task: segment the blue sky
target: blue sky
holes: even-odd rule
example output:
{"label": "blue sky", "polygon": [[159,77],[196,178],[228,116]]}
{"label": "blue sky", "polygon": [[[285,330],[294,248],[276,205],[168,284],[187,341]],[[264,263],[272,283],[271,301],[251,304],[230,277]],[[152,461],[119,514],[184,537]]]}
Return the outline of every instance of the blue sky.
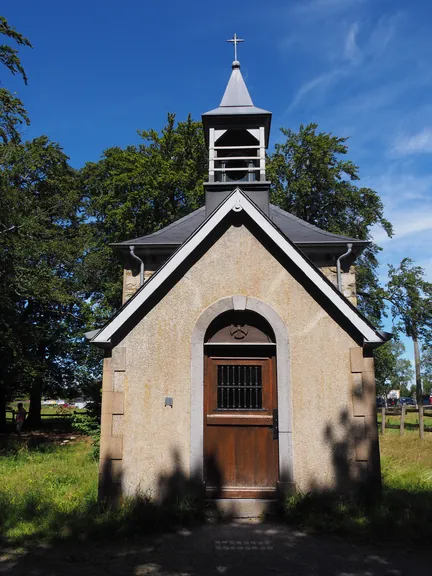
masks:
{"label": "blue sky", "polygon": [[431,32],[432,4],[426,0],[274,0],[265,3],[257,0],[208,2],[167,0],[159,3],[140,0],[2,0],[2,12],[13,26],[29,37],[35,49],[20,52],[29,78],[29,86],[3,73],[3,85],[17,92],[28,108],[33,123],[26,133],[29,138],[44,133],[61,144],[76,168],[99,158],[104,149],[114,145],[124,146],[138,142],[137,129],[161,128],[170,110],[183,120],[190,111],[195,119],[219,103],[227,81],[233,56],[232,47],[224,41],[235,32],[246,41],[238,48],[243,74],[255,105],[273,111],[272,145],[279,139],[278,127],[298,129],[299,123],[318,122],[320,129],[349,138],[349,157],[360,166],[361,183],[377,190],[384,200],[387,218],[394,224],[395,236],[390,241],[381,230],[375,230],[375,237],[383,247],[381,274],[386,279],[386,262],[397,263],[407,255],[423,266],[432,282],[432,106],[432,47]]}

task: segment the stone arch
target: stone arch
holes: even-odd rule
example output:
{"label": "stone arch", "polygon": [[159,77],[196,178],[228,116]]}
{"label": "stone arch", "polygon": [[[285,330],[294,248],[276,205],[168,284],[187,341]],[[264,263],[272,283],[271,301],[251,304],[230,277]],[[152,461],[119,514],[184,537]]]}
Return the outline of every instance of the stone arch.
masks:
{"label": "stone arch", "polygon": [[213,320],[221,314],[231,310],[249,310],[257,313],[267,320],[274,332],[276,339],[278,404],[279,414],[279,448],[280,488],[285,492],[291,491],[293,484],[292,414],[290,375],[290,364],[289,343],[287,327],[276,311],[268,304],[255,298],[236,295],[220,299],[206,308],[198,319],[192,332],[191,385],[191,425],[190,448],[190,471],[198,480],[203,480],[203,422],[204,340],[207,329]]}

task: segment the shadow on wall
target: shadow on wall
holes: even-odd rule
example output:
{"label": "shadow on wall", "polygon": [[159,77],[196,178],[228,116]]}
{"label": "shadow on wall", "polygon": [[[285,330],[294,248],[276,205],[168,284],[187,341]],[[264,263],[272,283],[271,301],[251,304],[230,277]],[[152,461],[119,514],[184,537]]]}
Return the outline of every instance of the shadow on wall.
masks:
{"label": "shadow on wall", "polygon": [[[353,496],[362,500],[373,502],[379,498],[381,483],[379,449],[376,424],[365,419],[350,418],[348,411],[344,409],[339,416],[338,424],[327,423],[324,430],[324,438],[331,451],[334,477],[334,484],[331,490],[336,494]],[[311,491],[315,491],[317,487],[312,484]]]}
{"label": "shadow on wall", "polygon": [[[115,510],[122,512],[116,514],[120,520],[120,532],[132,530],[133,534],[142,531],[146,532],[161,529],[174,529],[182,525],[191,525],[202,522],[208,519],[220,521],[230,521],[236,510],[229,514],[220,512],[215,503],[222,490],[222,475],[213,456],[208,459],[207,466],[211,469],[215,487],[212,500],[206,500],[204,485],[198,475],[190,475],[182,465],[180,453],[176,448],[171,451],[172,465],[172,472],[159,474],[157,497],[152,497],[142,494],[130,499],[122,497],[122,473],[119,465],[120,461],[106,459],[102,467],[99,480],[99,499],[101,508],[106,511]],[[123,520],[128,523],[128,527],[121,526]]]}

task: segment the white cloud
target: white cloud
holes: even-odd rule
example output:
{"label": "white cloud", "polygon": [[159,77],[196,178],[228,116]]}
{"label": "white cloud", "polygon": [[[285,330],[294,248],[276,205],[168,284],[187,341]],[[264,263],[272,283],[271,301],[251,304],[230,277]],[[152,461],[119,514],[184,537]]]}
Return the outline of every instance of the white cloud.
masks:
{"label": "white cloud", "polygon": [[410,136],[399,136],[396,141],[393,147],[394,152],[401,155],[420,154],[427,154],[432,153],[432,129],[427,128],[418,133]]}
{"label": "white cloud", "polygon": [[304,14],[309,17],[318,16],[322,16],[322,13],[332,15],[336,12],[351,10],[358,5],[364,4],[368,0],[301,0],[291,6],[291,11],[298,14]]}
{"label": "white cloud", "polygon": [[287,110],[284,112],[286,113],[290,111],[294,108],[311,93],[319,89],[320,91],[325,92],[333,81],[341,72],[338,68],[327,72],[316,77],[305,83],[299,88]]}
{"label": "white cloud", "polygon": [[359,27],[357,23],[354,23],[350,28],[347,35],[345,43],[345,57],[348,61],[355,62],[359,60],[360,56],[360,52],[359,48],[357,44],[357,38]]}
{"label": "white cloud", "polygon": [[406,217],[406,206],[409,202],[411,208],[409,212],[413,212],[413,204],[415,200],[419,201],[416,208],[416,212],[424,214],[429,209],[432,213],[432,174],[421,175],[409,171],[409,167],[400,163],[397,167],[390,167],[386,173],[371,175],[369,177],[362,179],[362,184],[370,187],[376,190],[383,199],[387,209],[395,218]]}
{"label": "white cloud", "polygon": [[[331,26],[321,25],[318,19],[314,24],[308,19],[303,22],[302,18],[297,19],[295,37],[291,36],[286,40],[292,45],[297,44],[298,48],[305,50],[303,56],[311,56],[310,51],[312,46],[315,53],[312,57],[326,66],[327,70],[301,84],[286,112],[290,112],[305,100],[305,96],[314,97],[313,105],[322,103],[330,104],[330,99],[326,100],[325,96],[337,87],[341,86],[343,94],[348,86],[353,85],[366,100],[370,90],[375,91],[382,71],[388,64],[387,52],[391,40],[395,35],[399,13],[378,19],[372,26],[362,26],[362,42],[359,43],[360,22],[356,21],[348,26],[344,19],[333,19]],[[331,0],[314,0],[305,3],[309,6],[317,4],[321,7],[325,5],[338,6],[343,3]],[[339,107],[344,104],[337,96]],[[393,66],[393,57],[389,63]],[[388,90],[390,99],[392,95]]]}
{"label": "white cloud", "polygon": [[431,239],[432,237],[432,213],[428,214],[423,212],[415,211],[411,212],[406,210],[396,218],[390,218],[394,229],[394,234],[393,238],[389,238],[386,234],[384,230],[378,229],[374,234],[374,239],[377,243],[394,242],[411,235],[412,234],[431,230]]}

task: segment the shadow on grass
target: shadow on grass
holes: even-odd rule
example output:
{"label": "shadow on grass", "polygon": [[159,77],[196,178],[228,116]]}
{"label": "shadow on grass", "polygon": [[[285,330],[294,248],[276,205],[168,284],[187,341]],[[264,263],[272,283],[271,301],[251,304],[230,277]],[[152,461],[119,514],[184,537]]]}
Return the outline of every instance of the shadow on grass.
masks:
{"label": "shadow on grass", "polygon": [[384,486],[379,501],[372,503],[359,498],[338,495],[332,492],[310,493],[289,498],[284,508],[283,514],[284,520],[310,533],[337,535],[350,540],[368,543],[420,547],[425,547],[425,552],[432,541],[432,493],[428,490],[409,490],[390,488]]}
{"label": "shadow on grass", "polygon": [[[179,453],[173,449],[171,472],[160,475],[158,481],[158,498],[152,498],[146,494],[137,495],[133,498],[121,497],[122,469],[116,468],[116,460],[106,459],[102,465],[99,486],[99,498],[96,498],[96,492],[71,511],[62,511],[61,505],[45,500],[37,493],[28,489],[20,500],[7,496],[0,491],[0,543],[11,546],[30,546],[41,541],[52,543],[92,541],[106,542],[127,540],[133,537],[172,531],[180,528],[200,525],[208,521],[217,522],[226,522],[232,519],[231,514],[221,514],[216,505],[216,500],[206,501],[203,481],[187,473],[182,465]],[[54,444],[39,444],[28,449],[34,452],[55,452],[56,448]],[[4,455],[13,456],[23,450],[23,443],[12,442]],[[30,531],[26,531],[26,522],[33,524]],[[216,491],[216,498],[220,492],[220,483]]]}
{"label": "shadow on grass", "polygon": [[281,514],[284,521],[314,533],[333,534],[353,540],[373,543],[400,544],[418,547],[427,546],[432,540],[432,470],[429,478],[418,478],[409,485],[396,473],[381,475],[381,470],[377,427],[375,419],[359,418],[350,418],[346,410],[341,410],[338,422],[329,422],[324,429],[324,438],[331,451],[333,464],[334,486],[331,490],[322,488],[312,481],[308,493],[294,495],[287,499],[282,508]]}

